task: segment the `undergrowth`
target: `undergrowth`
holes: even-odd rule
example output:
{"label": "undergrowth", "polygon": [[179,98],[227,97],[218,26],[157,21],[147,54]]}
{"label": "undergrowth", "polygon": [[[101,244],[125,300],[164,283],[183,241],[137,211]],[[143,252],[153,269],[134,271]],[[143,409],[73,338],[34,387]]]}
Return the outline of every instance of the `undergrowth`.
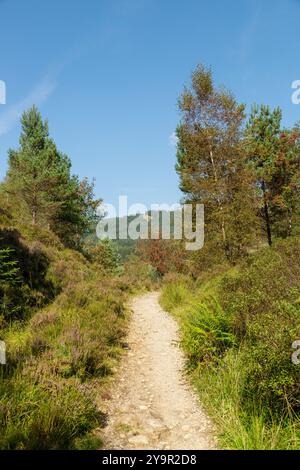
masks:
{"label": "undergrowth", "polygon": [[[143,279],[141,275],[138,282],[125,273],[121,276],[104,275],[98,265],[89,261],[79,252],[65,248],[53,234],[44,230],[30,227],[26,229],[22,227],[22,245],[29,254],[38,252],[47,261],[43,283],[51,288],[51,296],[41,309],[38,304],[30,310],[26,308],[26,314],[13,319],[6,318],[0,331],[2,340],[6,342],[7,364],[0,366],[0,449],[95,449],[101,447],[101,428],[105,423],[105,417],[101,411],[101,388],[106,387],[109,379],[114,370],[122,350],[122,339],[126,331],[127,319],[125,304],[129,294],[139,289]],[[145,270],[145,281],[148,276]]]}
{"label": "undergrowth", "polygon": [[235,449],[300,449],[300,366],[293,365],[291,358],[293,341],[300,339],[300,267],[298,262],[300,253],[300,242],[297,238],[277,243],[273,248],[264,248],[253,254],[242,264],[222,274],[212,275],[204,281],[193,282],[187,277],[180,276],[166,279],[161,298],[162,306],[175,315],[181,324],[182,341],[187,357],[187,365],[200,397],[216,424],[221,447]]}

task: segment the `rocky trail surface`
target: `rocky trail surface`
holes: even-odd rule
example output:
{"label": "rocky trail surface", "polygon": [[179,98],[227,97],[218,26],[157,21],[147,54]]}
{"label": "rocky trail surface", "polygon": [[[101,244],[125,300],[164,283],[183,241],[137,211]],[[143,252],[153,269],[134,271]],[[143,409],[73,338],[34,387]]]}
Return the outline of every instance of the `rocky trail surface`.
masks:
{"label": "rocky trail surface", "polygon": [[105,449],[152,449],[167,450],[190,449],[194,450],[215,448],[215,444],[211,423],[203,411],[193,390],[185,377],[184,368],[184,356],[179,347],[178,327],[176,321],[159,306],[159,293],[153,292],[134,298],[131,303],[132,315],[127,341],[128,346],[110,390],[109,398],[104,401],[107,418],[107,424],[102,431]]}

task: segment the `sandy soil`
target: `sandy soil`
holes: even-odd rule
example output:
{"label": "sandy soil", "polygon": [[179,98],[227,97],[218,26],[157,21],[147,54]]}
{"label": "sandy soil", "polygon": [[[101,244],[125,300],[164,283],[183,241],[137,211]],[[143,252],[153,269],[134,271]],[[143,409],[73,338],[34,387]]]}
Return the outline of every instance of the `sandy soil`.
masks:
{"label": "sandy soil", "polygon": [[184,374],[184,356],[179,347],[178,329],[176,321],[161,308],[158,301],[160,293],[154,292],[134,298],[130,305],[133,312],[128,337],[128,350],[122,359],[120,366],[115,378],[108,399],[104,401],[108,418],[107,425],[102,431],[105,449],[175,449],[207,449],[216,448],[211,423],[201,408],[197,398]]}

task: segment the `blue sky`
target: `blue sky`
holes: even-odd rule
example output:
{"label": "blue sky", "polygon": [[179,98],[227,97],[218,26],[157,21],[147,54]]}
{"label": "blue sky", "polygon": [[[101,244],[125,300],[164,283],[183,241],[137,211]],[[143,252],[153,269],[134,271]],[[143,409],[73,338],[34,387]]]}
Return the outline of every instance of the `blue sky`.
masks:
{"label": "blue sky", "polygon": [[0,177],[5,175],[8,148],[17,146],[19,133],[18,114],[33,103],[38,105],[44,117],[48,118],[51,133],[60,149],[72,158],[74,173],[96,179],[96,195],[115,204],[119,194],[127,194],[131,203],[176,203],[181,196],[175,171],[175,148],[170,138],[178,122],[177,99],[197,63],[202,62],[212,67],[216,81],[232,90],[239,100],[249,105],[255,102],[281,106],[284,113],[284,123],[289,126],[300,119],[300,107],[291,103],[291,83],[300,78],[299,33],[300,1],[294,0],[107,0],[0,0],[0,79],[5,81],[7,86],[7,105],[0,105]]}

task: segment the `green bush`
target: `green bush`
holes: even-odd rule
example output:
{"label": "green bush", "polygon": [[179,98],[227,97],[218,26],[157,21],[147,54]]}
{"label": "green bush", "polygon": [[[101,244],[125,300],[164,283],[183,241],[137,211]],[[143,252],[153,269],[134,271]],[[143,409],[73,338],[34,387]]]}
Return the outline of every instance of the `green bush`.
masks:
{"label": "green bush", "polygon": [[222,430],[221,439],[226,447],[244,448],[300,448],[300,367],[293,364],[291,360],[293,342],[300,338],[300,241],[297,237],[278,242],[271,248],[264,248],[251,255],[239,266],[204,282],[200,285],[198,281],[188,287],[177,280],[172,280],[164,286],[161,300],[163,306],[174,313],[181,320],[182,341],[188,356],[190,366],[202,398]]}
{"label": "green bush", "polygon": [[211,299],[193,306],[188,314],[185,322],[183,326],[183,344],[188,355],[190,363],[194,368],[201,362],[206,362],[220,357],[227,349],[235,344],[235,337],[230,331],[230,322],[219,304],[215,300]]}
{"label": "green bush", "polygon": [[46,274],[49,289],[53,288],[56,296],[52,303],[39,310],[31,309],[31,317],[10,323],[1,329],[1,338],[6,342],[7,364],[1,367],[0,388],[0,449],[81,449],[99,448],[101,441],[96,430],[102,423],[101,402],[97,399],[108,375],[111,374],[121,353],[121,345],[126,325],[126,312],[124,306],[127,292],[130,288],[126,279],[121,279],[101,274],[98,269],[81,254],[52,242],[50,236],[48,244],[39,246],[39,251],[44,253],[49,262]]}
{"label": "green bush", "polygon": [[247,385],[244,392],[246,398],[252,398],[263,403],[272,413],[285,414],[298,410],[300,402],[300,369],[291,362],[291,346],[294,341],[300,338],[300,306],[298,301],[300,294],[300,266],[298,262],[300,251],[300,243],[298,238],[278,243],[273,249],[268,248],[261,250],[240,267],[240,272],[235,276],[225,276],[219,288],[219,296],[221,304],[232,322],[231,328],[240,343],[245,347],[247,367]]}

